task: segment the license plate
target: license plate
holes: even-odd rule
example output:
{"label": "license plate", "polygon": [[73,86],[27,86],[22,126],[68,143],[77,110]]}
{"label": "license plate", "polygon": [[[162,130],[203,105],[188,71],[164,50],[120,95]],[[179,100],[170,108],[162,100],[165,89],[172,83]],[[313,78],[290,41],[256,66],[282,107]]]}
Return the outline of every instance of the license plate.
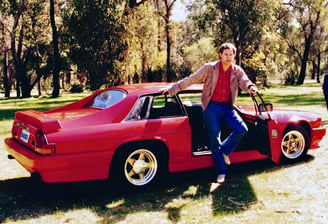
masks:
{"label": "license plate", "polygon": [[24,129],[23,127],[20,137],[20,138],[23,142],[28,143],[29,138],[30,134],[29,130],[28,129]]}

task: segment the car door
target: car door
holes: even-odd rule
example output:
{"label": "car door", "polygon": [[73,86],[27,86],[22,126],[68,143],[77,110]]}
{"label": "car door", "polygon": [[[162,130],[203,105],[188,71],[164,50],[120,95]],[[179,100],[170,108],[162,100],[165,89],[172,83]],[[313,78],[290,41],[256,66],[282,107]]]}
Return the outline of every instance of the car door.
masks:
{"label": "car door", "polygon": [[128,121],[132,120],[135,121],[135,129],[137,129],[137,125],[141,125],[139,129],[144,131],[139,133],[139,137],[148,140],[162,141],[169,148],[170,160],[185,160],[190,153],[191,149],[191,131],[187,115],[183,107],[176,96],[163,95],[159,93],[157,94],[145,95],[140,97],[131,111],[126,120]]}
{"label": "car door", "polygon": [[269,157],[270,158],[272,158],[272,154],[270,142],[269,122],[273,122],[272,121],[270,114],[271,109],[272,111],[272,104],[265,104],[265,103],[259,93],[255,95],[251,95],[252,100],[254,105],[256,114],[255,115],[255,121],[254,125],[255,129],[255,137],[254,141],[257,143],[256,148],[260,153]]}

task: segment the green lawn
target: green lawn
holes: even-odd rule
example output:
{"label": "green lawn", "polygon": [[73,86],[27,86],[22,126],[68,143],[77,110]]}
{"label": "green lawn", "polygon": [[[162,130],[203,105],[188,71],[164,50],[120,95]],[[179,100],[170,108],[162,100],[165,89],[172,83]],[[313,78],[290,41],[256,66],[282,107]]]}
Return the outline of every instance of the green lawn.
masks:
{"label": "green lawn", "polygon": [[[15,111],[20,110],[33,109],[44,111],[73,101],[82,98],[85,94],[67,94],[55,99],[44,97],[25,99],[0,99],[0,223],[125,223],[254,223],[326,223],[328,219],[327,209],[328,187],[328,179],[326,171],[328,165],[327,138],[322,143],[320,149],[310,151],[308,157],[303,161],[296,164],[278,166],[267,160],[232,165],[226,181],[222,186],[213,193],[208,192],[215,173],[213,169],[209,169],[171,174],[165,184],[149,191],[141,192],[126,192],[119,189],[113,189],[111,185],[104,181],[98,181],[79,183],[45,184],[33,182],[26,171],[14,161],[7,159],[3,142],[4,138],[9,136]],[[273,103],[274,107],[306,109],[318,112],[327,120],[327,112],[320,84],[307,84],[300,87],[275,86],[261,91],[264,99]],[[249,103],[249,97],[246,95],[239,98],[238,102]]]}

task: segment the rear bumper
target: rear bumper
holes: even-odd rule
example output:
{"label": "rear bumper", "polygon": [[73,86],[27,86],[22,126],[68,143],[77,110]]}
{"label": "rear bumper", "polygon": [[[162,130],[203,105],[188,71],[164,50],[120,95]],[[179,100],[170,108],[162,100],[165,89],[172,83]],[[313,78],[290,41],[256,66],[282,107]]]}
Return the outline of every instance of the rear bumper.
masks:
{"label": "rear bumper", "polygon": [[320,145],[319,144],[325,135],[326,133],[326,128],[321,127],[319,128],[313,128],[312,133],[312,142],[310,148],[311,149],[315,149],[320,147]]}
{"label": "rear bumper", "polygon": [[35,153],[11,138],[7,138],[5,141],[5,147],[10,156],[11,156],[29,172],[32,173],[39,173],[42,181],[49,183],[83,181],[91,180],[108,179],[110,163],[114,152],[109,151],[90,153],[79,153],[64,155],[43,156]]}

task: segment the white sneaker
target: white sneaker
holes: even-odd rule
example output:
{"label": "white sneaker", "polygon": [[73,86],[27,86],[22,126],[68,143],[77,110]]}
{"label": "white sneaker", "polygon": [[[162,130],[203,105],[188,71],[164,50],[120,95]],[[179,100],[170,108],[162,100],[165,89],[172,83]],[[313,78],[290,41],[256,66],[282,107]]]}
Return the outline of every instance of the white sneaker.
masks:
{"label": "white sneaker", "polygon": [[217,181],[220,185],[221,184],[224,183],[225,179],[225,175],[224,174],[220,174],[219,176],[218,174]]}
{"label": "white sneaker", "polygon": [[227,165],[231,165],[231,160],[230,162],[229,156],[223,153],[224,160],[226,164]]}

